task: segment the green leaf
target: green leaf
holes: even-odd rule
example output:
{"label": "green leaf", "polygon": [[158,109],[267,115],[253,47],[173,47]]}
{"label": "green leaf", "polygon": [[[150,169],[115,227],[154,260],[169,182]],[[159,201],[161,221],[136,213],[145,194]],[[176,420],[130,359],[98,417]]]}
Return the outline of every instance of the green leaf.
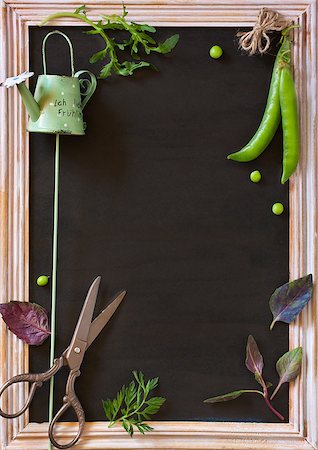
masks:
{"label": "green leaf", "polygon": [[151,67],[151,64],[147,62],[143,61],[141,61],[137,63],[136,62],[124,61],[126,62],[122,63],[120,68],[118,71],[119,74],[122,75],[126,76],[131,75],[138,69],[142,68],[143,67]]}
{"label": "green leaf", "polygon": [[125,420],[121,420],[121,422],[120,422],[127,433],[129,433],[129,423]]}
{"label": "green leaf", "polygon": [[159,379],[157,376],[156,378],[150,379],[147,384],[149,384],[149,390],[152,390],[158,386]]}
{"label": "green leaf", "polygon": [[235,399],[241,396],[244,392],[243,390],[236,390],[238,391],[233,391],[229,393],[223,395],[217,396],[204,400],[204,403],[214,403],[230,401]]}
{"label": "green leaf", "polygon": [[91,63],[95,63],[100,60],[104,59],[106,55],[106,49],[104,49],[100,51],[91,56],[90,60],[88,61]]}
{"label": "green leaf", "polygon": [[301,368],[302,360],[302,347],[299,347],[287,352],[279,358],[276,364],[276,369],[280,377],[279,383],[276,388],[271,397],[271,399],[276,395],[282,384],[289,382],[295,379],[299,374]]}
{"label": "green leaf", "polygon": [[135,29],[139,31],[143,31],[147,32],[154,33],[156,32],[156,28],[152,26],[150,26],[146,24],[140,24],[133,22],[130,23],[135,26]]}
{"label": "green leaf", "polygon": [[146,401],[147,407],[142,411],[143,415],[145,413],[148,415],[152,415],[157,413],[165,401],[165,398],[159,397],[153,397]]}
{"label": "green leaf", "polygon": [[150,36],[149,36],[145,33],[140,33],[139,35],[139,39],[143,39],[141,40],[147,43],[154,44],[156,44],[156,41]]}
{"label": "green leaf", "polygon": [[105,30],[125,30],[125,26],[123,24],[117,23],[112,23],[108,22],[110,23],[104,24],[102,25],[102,29]]}
{"label": "green leaf", "polygon": [[143,423],[142,426],[145,432],[146,431],[153,431],[153,427],[152,427],[145,423]]}
{"label": "green leaf", "polygon": [[158,43],[160,44],[155,48],[153,48],[150,50],[163,54],[169,53],[177,44],[179,40],[179,34],[176,34],[167,39],[162,43]]}
{"label": "green leaf", "polygon": [[113,66],[113,62],[111,61],[103,67],[100,72],[100,78],[104,79],[110,76]]}
{"label": "green leaf", "polygon": [[264,397],[264,395],[262,391],[251,389],[244,389],[242,390],[238,390],[222,395],[210,398],[204,400],[204,403],[216,403],[230,401],[235,399],[246,393],[256,393]]}
{"label": "green leaf", "polygon": [[144,428],[142,424],[137,423],[136,426],[139,431],[141,434],[145,434],[145,432]]}
{"label": "green leaf", "polygon": [[[147,24],[138,24],[133,22],[129,22],[126,18],[128,12],[123,4],[123,10],[121,15],[102,15],[98,21],[94,21],[89,19],[86,14],[85,6],[83,5],[76,9],[74,13],[66,12],[58,12],[43,20],[45,23],[58,17],[74,17],[92,25],[92,29],[84,32],[89,35],[100,35],[105,44],[105,49],[92,55],[90,62],[95,63],[107,57],[109,61],[102,69],[100,73],[100,78],[104,79],[109,77],[113,74],[124,76],[133,75],[136,70],[147,67],[157,70],[152,64],[144,61],[140,61],[141,57],[140,52],[144,51],[148,55],[152,52],[164,54],[170,52],[175,46],[179,39],[179,35],[173,35],[161,43],[157,43],[153,35],[156,31],[156,28]],[[129,61],[122,61],[119,54],[125,50],[129,51],[133,58],[139,61],[139,64]],[[128,38],[122,42],[122,37],[119,32],[120,39],[119,41],[117,31],[123,31],[128,34]],[[110,31],[114,33],[109,34]]]}
{"label": "green leaf", "polygon": [[87,6],[83,5],[79,7],[73,12],[76,14],[81,14],[86,15],[86,7]]}
{"label": "green leaf", "polygon": [[85,34],[89,35],[93,35],[100,34],[100,31],[98,30],[93,29],[93,30],[84,31]]}
{"label": "green leaf", "polygon": [[111,400],[110,399],[106,399],[108,400],[101,402],[103,403],[103,407],[106,417],[111,421],[113,417],[114,413],[113,405]]}
{"label": "green leaf", "polygon": [[108,399],[102,402],[106,417],[110,420],[109,428],[116,423],[121,423],[126,432],[133,436],[135,426],[143,435],[146,431],[150,431],[153,429],[148,425],[143,423],[143,419],[150,420],[150,416],[157,413],[160,408],[165,401],[165,398],[161,397],[155,397],[148,398],[148,393],[158,385],[158,378],[153,378],[146,381],[142,372],[133,371],[134,380],[131,381],[128,386],[122,386],[122,387],[113,400]]}

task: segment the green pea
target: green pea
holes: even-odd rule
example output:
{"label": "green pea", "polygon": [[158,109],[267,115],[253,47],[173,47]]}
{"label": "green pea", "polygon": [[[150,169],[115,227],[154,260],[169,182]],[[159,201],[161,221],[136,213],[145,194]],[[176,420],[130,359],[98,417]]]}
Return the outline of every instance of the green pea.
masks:
{"label": "green pea", "polygon": [[254,183],[259,183],[260,179],[261,181],[262,176],[260,172],[261,171],[256,170],[250,173],[250,180]]}
{"label": "green pea", "polygon": [[221,57],[223,53],[223,51],[221,47],[217,45],[215,45],[211,47],[210,51],[210,55],[213,59],[217,59]]}
{"label": "green pea", "polygon": [[276,215],[281,215],[284,211],[284,207],[282,203],[276,203],[274,204],[273,204],[272,208],[272,212]]}
{"label": "green pea", "polygon": [[45,286],[47,285],[49,281],[49,277],[45,275],[43,275],[38,277],[36,283],[37,281],[37,285],[43,287],[41,286]]}

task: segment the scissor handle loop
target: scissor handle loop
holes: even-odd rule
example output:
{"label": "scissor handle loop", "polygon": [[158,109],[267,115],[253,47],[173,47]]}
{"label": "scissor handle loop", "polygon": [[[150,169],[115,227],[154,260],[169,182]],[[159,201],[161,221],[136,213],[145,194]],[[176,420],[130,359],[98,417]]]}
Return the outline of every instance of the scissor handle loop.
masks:
{"label": "scissor handle loop", "polygon": [[27,382],[32,383],[29,392],[27,399],[23,407],[18,411],[14,413],[10,413],[4,412],[0,407],[0,416],[8,419],[12,419],[18,417],[24,413],[28,409],[36,391],[36,389],[42,386],[42,383],[46,381],[56,374],[60,368],[64,365],[64,358],[62,357],[55,360],[53,365],[47,372],[36,374],[29,374],[27,373],[14,376],[3,385],[0,390],[0,399],[2,395],[11,385],[23,382]]}
{"label": "scissor handle loop", "polygon": [[[66,387],[66,394],[63,399],[63,405],[52,420],[49,425],[49,437],[51,442],[56,448],[61,449],[67,449],[75,445],[78,441],[82,435],[85,423],[85,416],[84,411],[76,395],[74,387],[75,381],[80,374],[80,370],[71,370],[68,379]],[[77,417],[78,421],[78,430],[76,435],[69,443],[63,444],[57,442],[54,436],[54,429],[58,421],[69,408],[73,408]]]}

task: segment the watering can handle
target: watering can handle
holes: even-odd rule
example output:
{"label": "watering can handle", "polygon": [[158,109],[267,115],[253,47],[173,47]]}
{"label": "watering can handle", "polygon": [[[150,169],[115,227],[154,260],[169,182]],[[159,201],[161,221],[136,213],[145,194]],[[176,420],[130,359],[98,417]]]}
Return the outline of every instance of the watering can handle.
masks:
{"label": "watering can handle", "polygon": [[77,72],[76,72],[74,76],[74,77],[78,77],[84,73],[88,74],[90,78],[90,80],[86,78],[80,79],[79,78],[80,87],[82,88],[81,95],[85,98],[83,98],[81,106],[82,110],[83,110],[85,106],[95,91],[97,85],[97,81],[95,75],[89,71],[87,70],[81,70]]}
{"label": "watering can handle", "polygon": [[45,75],[47,74],[46,59],[45,47],[48,37],[54,34],[58,34],[64,37],[68,43],[69,44],[70,52],[71,71],[71,75],[73,78],[75,72],[74,67],[74,62],[73,47],[69,37],[62,32],[58,30],[56,30],[47,34],[44,39],[42,45],[42,51],[43,67],[43,71]]}

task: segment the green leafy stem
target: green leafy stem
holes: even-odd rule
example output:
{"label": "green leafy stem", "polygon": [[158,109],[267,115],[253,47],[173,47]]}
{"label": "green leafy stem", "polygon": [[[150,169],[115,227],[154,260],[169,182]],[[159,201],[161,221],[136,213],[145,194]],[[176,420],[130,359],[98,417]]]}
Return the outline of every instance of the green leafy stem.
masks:
{"label": "green leafy stem", "polygon": [[113,400],[109,399],[103,401],[103,406],[106,416],[110,422],[109,427],[113,427],[116,423],[120,423],[130,436],[133,436],[135,426],[143,435],[146,431],[151,431],[154,429],[143,421],[145,420],[149,420],[151,415],[156,414],[165,401],[165,398],[161,397],[152,397],[148,398],[150,392],[158,386],[158,378],[149,379],[146,383],[142,372],[133,371],[134,380],[127,386],[124,385]]}
{"label": "green leafy stem", "polygon": [[[156,28],[146,24],[139,24],[126,21],[127,11],[124,5],[122,15],[102,15],[100,20],[95,22],[87,17],[85,5],[76,8],[75,12],[59,12],[51,15],[44,19],[40,26],[42,26],[53,20],[64,17],[73,18],[84,22],[94,28],[85,33],[93,36],[99,34],[103,39],[105,44],[104,48],[91,56],[90,63],[95,63],[108,57],[108,61],[101,70],[99,77],[104,79],[114,74],[125,76],[131,75],[138,69],[145,67],[156,69],[154,65],[146,61],[141,61],[139,52],[141,48],[148,56],[152,52],[163,54],[169,53],[175,47],[179,40],[179,34],[173,35],[161,43],[157,43],[154,38],[150,35],[156,32]],[[111,30],[116,31],[122,31],[128,33],[128,38],[118,41],[107,33]],[[120,62],[117,52],[125,50],[129,50],[134,61],[127,61]]]}

